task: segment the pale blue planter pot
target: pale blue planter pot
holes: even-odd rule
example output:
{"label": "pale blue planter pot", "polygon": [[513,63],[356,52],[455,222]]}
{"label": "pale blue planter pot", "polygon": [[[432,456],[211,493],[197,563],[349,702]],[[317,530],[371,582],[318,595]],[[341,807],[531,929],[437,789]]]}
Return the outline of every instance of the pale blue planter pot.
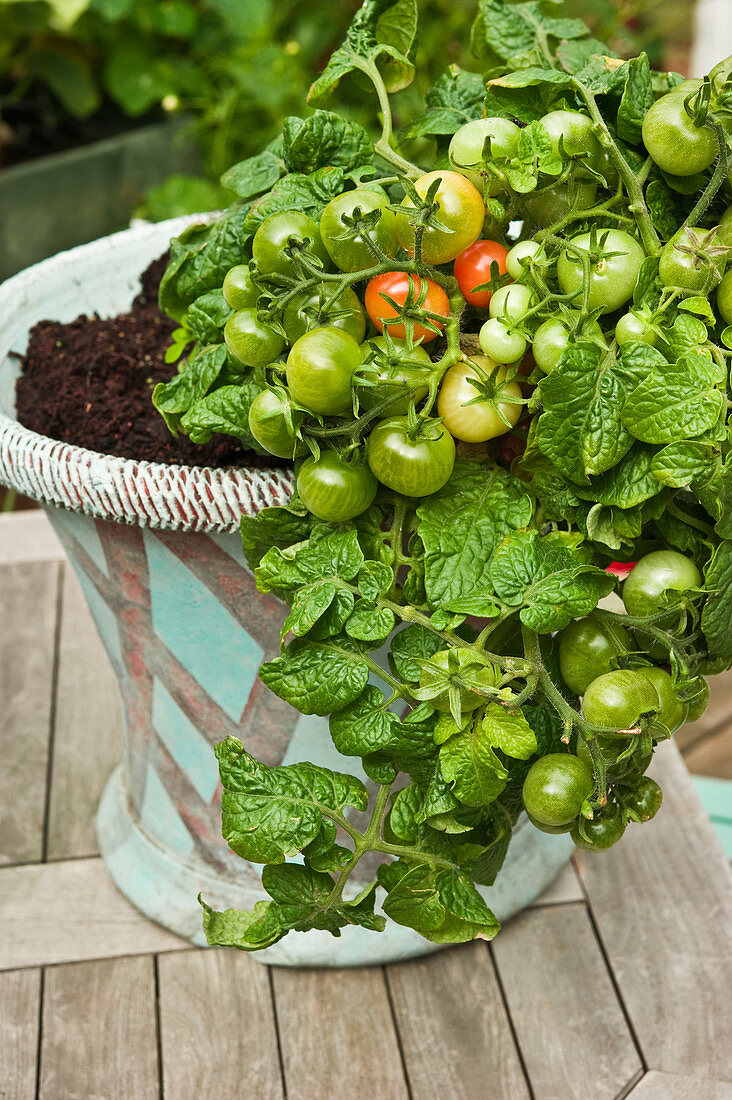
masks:
{"label": "pale blue planter pot", "polygon": [[[206,470],[138,463],[96,454],[46,439],[21,427],[13,416],[17,362],[7,352],[25,350],[29,326],[45,316],[68,321],[83,312],[116,313],[129,307],[139,274],[185,223],[181,220],[136,228],[44,261],[0,286],[0,481],[42,501],[74,567],[119,680],[126,726],[125,756],[106,786],[98,814],[98,836],[104,860],[117,886],[143,913],[193,942],[203,943],[198,892],[216,907],[250,907],[264,895],[257,868],[233,855],[220,835],[220,791],[212,745],[228,734],[238,736],[253,755],[269,764],[306,760],[351,772],[356,762],[335,752],[324,718],[302,716],[267,691],[256,678],[260,662],[278,652],[282,606],[258,592],[241,553],[238,522],[241,515],[288,499],[290,476],[282,471]],[[390,923],[383,935],[349,927],[338,940],[325,933],[292,934],[254,958],[277,965],[343,966],[386,963],[436,950],[413,931]],[[569,837],[540,834],[521,820],[497,885],[481,892],[502,921],[526,906],[553,880],[573,850]]]}

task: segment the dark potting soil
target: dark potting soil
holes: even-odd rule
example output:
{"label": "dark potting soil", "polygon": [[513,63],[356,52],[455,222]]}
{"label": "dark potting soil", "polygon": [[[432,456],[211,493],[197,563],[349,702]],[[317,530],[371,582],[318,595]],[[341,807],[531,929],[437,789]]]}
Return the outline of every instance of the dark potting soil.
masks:
{"label": "dark potting soil", "polygon": [[17,385],[17,417],[29,429],[52,438],[103,453],[127,458],[180,465],[221,467],[244,464],[258,468],[281,464],[244,450],[238,441],[228,436],[214,436],[208,444],[196,445],[183,436],[174,439],[150,400],[156,383],[169,380],[176,370],[175,364],[165,364],[164,357],[175,323],[160,313],[157,303],[158,286],[167,262],[167,255],[152,263],[141,277],[141,290],[128,313],[111,319],[83,316],[70,323],[43,321],[34,326]]}

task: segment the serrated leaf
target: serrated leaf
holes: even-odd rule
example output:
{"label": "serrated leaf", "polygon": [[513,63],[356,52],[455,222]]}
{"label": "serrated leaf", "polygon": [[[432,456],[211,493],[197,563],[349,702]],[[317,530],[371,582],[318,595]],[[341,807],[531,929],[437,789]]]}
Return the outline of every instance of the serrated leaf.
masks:
{"label": "serrated leaf", "polygon": [[713,427],[720,415],[724,404],[724,398],[720,391],[712,387],[722,382],[718,365],[698,354],[688,353],[680,359],[665,366],[663,370],[655,370],[628,395],[622,413],[622,423],[638,439],[649,443],[668,444],[699,434]]}
{"label": "serrated leaf", "polygon": [[390,658],[396,671],[406,681],[415,682],[419,681],[421,669],[421,662],[427,660],[437,652],[444,647],[444,642],[433,632],[418,624],[411,624],[398,632],[393,638],[391,643]]}
{"label": "serrated leaf", "polygon": [[491,703],[486,708],[482,721],[482,732],[489,740],[492,746],[499,749],[508,756],[522,760],[527,760],[537,752],[537,740],[534,732],[521,711],[510,712],[496,703]]}
{"label": "serrated leaf", "polygon": [[498,546],[490,562],[490,576],[497,593],[508,605],[520,608],[520,619],[527,626],[541,633],[551,633],[568,624],[572,618],[588,614],[612,588],[612,579],[603,571],[580,561],[574,553],[552,542],[541,539],[536,531],[519,531],[507,536]]}
{"label": "serrated leaf", "polygon": [[260,863],[282,863],[286,857],[296,855],[319,835],[323,820],[332,811],[341,814],[347,806],[362,810],[368,806],[368,792],[357,778],[307,763],[268,767],[247,754],[239,740],[229,737],[215,748],[223,788],[222,803],[222,830],[224,838],[233,850],[243,858]]}
{"label": "serrated leaf", "polygon": [[410,138],[434,135],[451,135],[467,122],[482,116],[486,89],[481,74],[461,69],[457,66],[451,66],[426,93],[425,98],[427,109],[424,115],[413,120],[406,128],[404,136]]}
{"label": "serrated leaf", "polygon": [[[490,939],[498,932],[500,925],[468,878],[456,869],[436,870],[422,865],[407,870],[394,882],[396,876],[392,869],[391,876],[392,883],[383,904],[384,912],[397,923],[413,928],[426,938],[437,943],[463,943],[478,937]],[[379,868],[379,879],[383,886],[388,876]]]}
{"label": "serrated leaf", "polygon": [[711,444],[689,441],[684,441],[668,445],[654,454],[651,465],[652,474],[663,484],[675,488],[685,487],[698,480],[708,480],[712,475],[717,464],[715,448]]}
{"label": "serrated leaf", "polygon": [[711,654],[715,656],[727,656],[732,654],[732,542],[723,541],[716,548],[705,569],[705,585],[708,594],[706,598],[702,614],[702,626]]}
{"label": "serrated leaf", "polygon": [[260,666],[260,678],[274,693],[304,714],[328,715],[341,709],[356,699],[368,682],[369,668],[363,659],[357,644],[349,639],[328,640],[316,642],[304,639],[296,639],[286,649],[283,656]]}
{"label": "serrated leaf", "polygon": [[627,77],[616,119],[618,137],[632,144],[639,144],[643,138],[641,130],[643,119],[655,100],[652,84],[650,67],[646,53],[642,53],[627,62]]}
{"label": "serrated leaf", "polygon": [[275,185],[285,171],[285,166],[281,157],[270,151],[266,150],[258,154],[231,166],[221,177],[220,184],[241,198],[246,199],[253,198],[267,191]]}
{"label": "serrated leaf", "polygon": [[471,609],[478,607],[478,598],[483,601],[489,615],[494,604],[493,590],[489,580],[488,563],[493,548],[508,531],[526,526],[533,515],[533,502],[526,488],[503,469],[471,462],[457,461],[450,479],[444,488],[423,501],[418,508],[419,531],[425,550],[425,587],[431,607],[460,611],[464,601],[471,600]]}
{"label": "serrated leaf", "polygon": [[292,173],[311,173],[320,168],[328,166],[338,166],[346,170],[373,163],[374,149],[370,136],[360,124],[346,119],[336,113],[324,110],[316,110],[314,114],[306,119],[291,116],[285,119],[283,126],[283,156],[287,170]]}
{"label": "serrated leaf", "polygon": [[504,789],[508,775],[507,770],[495,754],[491,740],[484,730],[480,721],[473,721],[463,730],[457,733],[441,746],[439,755],[441,774],[450,787],[451,793],[461,802],[469,806],[486,806],[495,800]]}
{"label": "serrated leaf", "polygon": [[601,369],[603,351],[587,341],[567,346],[553,372],[541,380],[539,387],[543,403],[543,410],[539,418],[536,433],[537,445],[562,473],[577,483],[587,482],[589,475],[601,473],[615,465],[632,446],[632,437],[622,423],[621,416],[626,396],[626,383],[618,362],[611,361]]}
{"label": "serrated leaf", "polygon": [[381,641],[387,638],[394,628],[395,622],[395,613],[388,608],[376,608],[370,600],[358,600],[355,605],[353,612],[346,621],[344,628],[348,636],[358,640],[369,641]]}

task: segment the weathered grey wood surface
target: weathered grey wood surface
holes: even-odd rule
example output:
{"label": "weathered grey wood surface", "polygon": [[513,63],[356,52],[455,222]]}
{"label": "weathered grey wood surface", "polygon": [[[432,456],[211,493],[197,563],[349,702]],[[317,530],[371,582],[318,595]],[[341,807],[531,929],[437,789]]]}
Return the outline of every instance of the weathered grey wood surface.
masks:
{"label": "weathered grey wood surface", "polygon": [[[729,870],[673,745],[662,748],[655,769],[665,791],[665,805],[655,822],[631,829],[621,845],[600,857],[579,854],[554,886],[490,945],[480,942],[388,968],[338,971],[269,971],[244,954],[197,950],[139,915],[112,885],[95,850],[93,809],[121,745],[119,706],[109,668],[75,582],[45,521],[32,513],[0,520],[0,589],[5,594],[0,649],[0,898],[0,1095],[5,1100],[191,1100],[214,1095],[223,1100],[337,1100],[351,1095],[393,1100],[559,1100],[631,1096],[640,1100],[732,1100],[732,986]],[[701,747],[732,720],[732,683],[729,677],[717,689],[707,724],[686,736]]]}

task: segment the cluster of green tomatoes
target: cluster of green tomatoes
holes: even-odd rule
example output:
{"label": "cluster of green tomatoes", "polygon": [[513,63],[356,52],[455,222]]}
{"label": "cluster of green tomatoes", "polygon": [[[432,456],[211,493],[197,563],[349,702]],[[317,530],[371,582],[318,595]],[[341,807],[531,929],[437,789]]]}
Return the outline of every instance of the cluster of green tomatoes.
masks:
{"label": "cluster of green tomatoes", "polygon": [[[298,497],[311,513],[325,522],[348,522],[369,508],[381,486],[411,499],[427,497],[448,483],[459,443],[485,444],[518,429],[535,382],[553,369],[572,340],[588,340],[609,351],[629,343],[664,345],[663,311],[681,297],[714,292],[721,318],[732,323],[732,271],[724,275],[732,233],[732,209],[713,230],[693,226],[674,236],[661,250],[659,277],[663,289],[657,307],[629,308],[646,253],[613,163],[598,141],[590,116],[575,110],[555,110],[540,121],[563,171],[521,195],[510,172],[522,131],[505,117],[469,121],[454,134],[449,149],[450,168],[427,173],[412,182],[400,177],[360,185],[330,200],[318,222],[299,210],[278,211],[263,219],[253,239],[252,261],[229,270],[222,291],[233,312],[223,333],[231,360],[262,382],[249,414],[249,430],[266,452],[296,461]],[[629,820],[648,821],[660,807],[661,789],[645,774],[655,743],[704,710],[709,688],[699,675],[680,695],[666,669],[642,662],[669,658],[653,637],[596,613],[567,627],[559,637],[560,671],[566,686],[583,700],[578,722],[588,724],[586,738],[575,728],[570,753],[544,755],[529,770],[522,794],[532,823],[546,831],[571,831],[576,844],[589,849],[607,848],[620,838]],[[693,123],[687,105],[697,88],[688,83],[657,101],[642,125],[645,145],[659,167],[680,177],[706,170],[718,154],[715,133]],[[702,581],[694,562],[674,550],[651,552],[638,563],[624,584],[623,597],[630,618],[651,616],[661,629],[673,619],[668,600],[699,589]],[[588,806],[599,768],[610,785],[610,799],[599,815]]]}

